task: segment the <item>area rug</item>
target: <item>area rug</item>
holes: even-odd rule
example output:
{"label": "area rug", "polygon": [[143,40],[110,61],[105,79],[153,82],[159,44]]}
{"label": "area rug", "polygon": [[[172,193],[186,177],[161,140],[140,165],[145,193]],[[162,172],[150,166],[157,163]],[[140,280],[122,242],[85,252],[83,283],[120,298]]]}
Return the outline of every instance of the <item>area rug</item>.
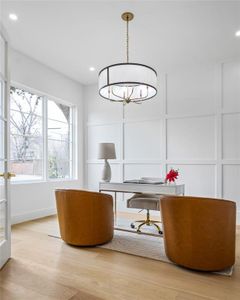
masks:
{"label": "area rug", "polygon": [[[139,234],[130,230],[128,231],[118,230],[114,230],[114,237],[112,241],[106,244],[97,247],[101,248],[128,254],[156,260],[164,262],[173,264],[167,257],[165,253],[163,238],[159,236],[153,236],[149,234]],[[220,272],[213,272],[220,275],[231,276],[233,272],[233,267],[229,268]],[[60,238],[59,232],[53,234],[49,234],[50,237]]]}

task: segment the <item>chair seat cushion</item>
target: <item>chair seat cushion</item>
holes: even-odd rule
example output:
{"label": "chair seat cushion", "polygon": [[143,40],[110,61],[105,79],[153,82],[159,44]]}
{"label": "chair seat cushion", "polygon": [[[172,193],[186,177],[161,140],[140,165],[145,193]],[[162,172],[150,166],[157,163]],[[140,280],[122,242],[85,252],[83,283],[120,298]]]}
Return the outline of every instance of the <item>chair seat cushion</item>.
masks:
{"label": "chair seat cushion", "polygon": [[138,194],[140,193],[134,195],[134,196],[127,200],[127,207],[130,208],[143,209],[156,210],[160,210],[160,195],[150,194]]}

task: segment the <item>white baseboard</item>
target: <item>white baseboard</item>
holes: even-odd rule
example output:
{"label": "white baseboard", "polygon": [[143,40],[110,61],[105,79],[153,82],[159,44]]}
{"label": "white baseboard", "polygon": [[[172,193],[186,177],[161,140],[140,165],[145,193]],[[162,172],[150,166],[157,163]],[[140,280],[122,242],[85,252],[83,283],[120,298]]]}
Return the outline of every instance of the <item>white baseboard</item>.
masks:
{"label": "white baseboard", "polygon": [[14,224],[22,223],[23,222],[32,220],[48,216],[56,214],[56,208],[47,208],[49,209],[44,209],[33,211],[23,214],[15,215],[11,216],[11,222],[12,226]]}

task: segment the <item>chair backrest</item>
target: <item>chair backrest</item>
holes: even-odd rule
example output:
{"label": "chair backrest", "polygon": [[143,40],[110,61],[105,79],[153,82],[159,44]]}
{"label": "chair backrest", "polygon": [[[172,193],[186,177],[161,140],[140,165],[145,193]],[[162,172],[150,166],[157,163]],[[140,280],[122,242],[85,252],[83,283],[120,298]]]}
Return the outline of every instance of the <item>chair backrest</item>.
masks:
{"label": "chair backrest", "polygon": [[191,268],[201,270],[219,270],[230,266],[234,264],[235,256],[236,213],[236,206],[235,202],[225,200],[196,197],[176,196],[165,196],[161,198],[161,210],[164,234],[165,250],[169,259],[180,265]]}
{"label": "chair backrest", "polygon": [[112,236],[113,228],[113,200],[111,195],[101,193],[82,190],[58,189],[55,192],[60,231],[62,239],[71,244],[91,244],[104,239],[105,236],[110,237]]}

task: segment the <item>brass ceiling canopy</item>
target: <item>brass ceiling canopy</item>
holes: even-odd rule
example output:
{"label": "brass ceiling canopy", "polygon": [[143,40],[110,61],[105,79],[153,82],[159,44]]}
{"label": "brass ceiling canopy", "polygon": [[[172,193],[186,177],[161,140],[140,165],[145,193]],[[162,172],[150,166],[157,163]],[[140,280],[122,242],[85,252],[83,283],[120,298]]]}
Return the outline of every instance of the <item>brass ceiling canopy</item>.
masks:
{"label": "brass ceiling canopy", "polygon": [[134,14],[130,12],[126,12],[121,15],[121,16],[124,21],[129,21],[133,20],[134,16]]}

